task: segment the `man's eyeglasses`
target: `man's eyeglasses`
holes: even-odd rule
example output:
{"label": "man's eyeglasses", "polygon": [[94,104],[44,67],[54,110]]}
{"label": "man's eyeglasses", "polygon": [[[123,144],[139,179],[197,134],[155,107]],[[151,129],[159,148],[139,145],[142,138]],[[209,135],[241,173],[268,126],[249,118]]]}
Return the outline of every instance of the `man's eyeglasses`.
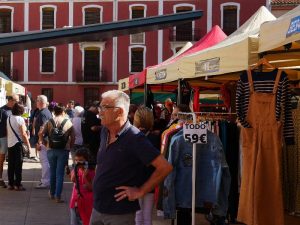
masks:
{"label": "man's eyeglasses", "polygon": [[113,106],[103,105],[99,105],[98,107],[100,111],[106,111],[107,109],[120,108],[120,107]]}

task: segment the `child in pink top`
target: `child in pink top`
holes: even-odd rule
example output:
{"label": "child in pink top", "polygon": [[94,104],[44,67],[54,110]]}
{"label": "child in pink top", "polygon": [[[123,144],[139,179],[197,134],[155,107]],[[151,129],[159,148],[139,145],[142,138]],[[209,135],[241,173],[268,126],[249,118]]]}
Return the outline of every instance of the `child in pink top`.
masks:
{"label": "child in pink top", "polygon": [[71,198],[70,202],[71,218],[71,225],[75,225],[79,224],[76,218],[76,214],[79,215],[80,219],[84,225],[89,225],[90,218],[92,210],[93,205],[93,201],[92,182],[95,175],[95,170],[88,168],[87,159],[88,161],[88,154],[87,149],[81,148],[76,151],[75,156],[75,167],[71,174],[71,180],[74,184]]}

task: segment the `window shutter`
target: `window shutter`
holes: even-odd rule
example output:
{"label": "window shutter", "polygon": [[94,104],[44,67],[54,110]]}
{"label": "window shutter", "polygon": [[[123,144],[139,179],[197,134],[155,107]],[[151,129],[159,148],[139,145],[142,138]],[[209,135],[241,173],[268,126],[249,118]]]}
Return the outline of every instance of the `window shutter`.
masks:
{"label": "window shutter", "polygon": [[237,6],[225,6],[223,9],[223,31],[228,35],[229,35],[234,32],[237,28]]}
{"label": "window shutter", "polygon": [[88,8],[86,9],[85,10],[85,25],[94,24],[100,23],[101,22],[100,19],[100,9],[98,8]]}
{"label": "window shutter", "polygon": [[4,9],[0,10],[0,33],[7,33],[12,32],[11,27],[11,10],[7,9]]}
{"label": "window shutter", "polygon": [[48,29],[52,29],[56,28],[54,26],[54,9],[52,8],[43,8],[42,14],[43,12],[42,19],[42,30]]}
{"label": "window shutter", "polygon": [[91,48],[93,49],[85,49],[84,54],[84,80],[87,81],[100,81],[100,75],[101,77],[100,70],[100,52],[99,48],[94,48],[96,49]]}
{"label": "window shutter", "polygon": [[54,72],[54,50],[51,48],[47,48],[42,50],[42,71],[40,72]]}
{"label": "window shutter", "polygon": [[139,72],[143,70],[144,60],[144,49],[142,48],[132,48],[131,51],[131,72]]}

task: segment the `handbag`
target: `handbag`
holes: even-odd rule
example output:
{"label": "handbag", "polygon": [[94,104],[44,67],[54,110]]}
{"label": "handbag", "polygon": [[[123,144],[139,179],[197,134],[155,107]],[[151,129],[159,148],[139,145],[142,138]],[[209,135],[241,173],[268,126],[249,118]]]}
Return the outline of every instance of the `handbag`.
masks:
{"label": "handbag", "polygon": [[22,153],[23,157],[28,157],[29,159],[30,152],[26,145],[25,145],[18,135],[13,128],[10,121],[11,116],[9,116],[9,124],[16,138],[18,139],[19,143],[21,143],[22,149]]}

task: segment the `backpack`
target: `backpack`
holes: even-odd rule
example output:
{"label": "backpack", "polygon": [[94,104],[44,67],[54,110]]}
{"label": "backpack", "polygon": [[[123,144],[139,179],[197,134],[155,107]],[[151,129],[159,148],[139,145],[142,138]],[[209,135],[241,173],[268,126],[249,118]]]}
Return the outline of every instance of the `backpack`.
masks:
{"label": "backpack", "polygon": [[69,119],[64,119],[59,127],[57,127],[54,120],[52,119],[48,120],[50,121],[53,127],[51,129],[49,136],[48,135],[49,141],[49,147],[53,149],[64,149],[68,141],[68,136],[64,133],[63,128],[66,123],[68,120]]}

